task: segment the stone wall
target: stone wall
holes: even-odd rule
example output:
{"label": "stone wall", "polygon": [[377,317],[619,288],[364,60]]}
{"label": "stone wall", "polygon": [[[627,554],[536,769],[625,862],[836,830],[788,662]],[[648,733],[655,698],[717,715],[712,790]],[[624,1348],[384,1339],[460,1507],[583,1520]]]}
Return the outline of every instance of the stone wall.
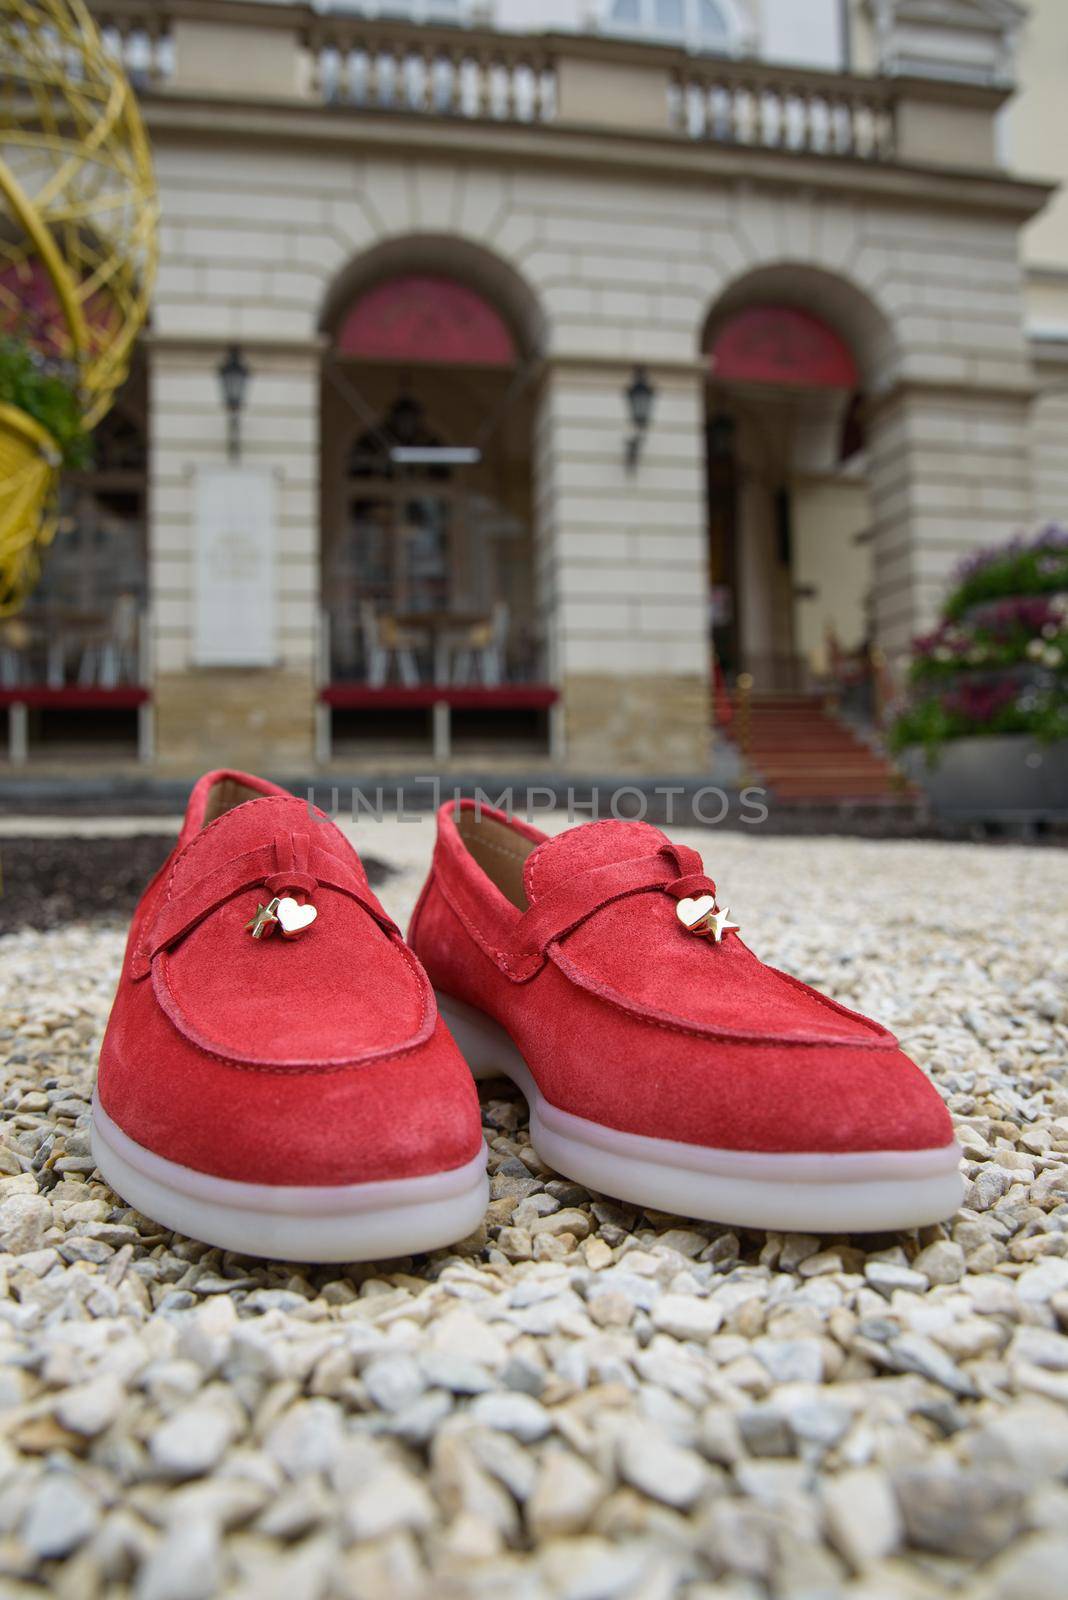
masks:
{"label": "stone wall", "polygon": [[631,376],[628,366],[557,364],[544,384],[539,427],[540,475],[553,486],[540,507],[539,542],[543,550],[543,602],[550,622],[554,671],[564,690],[564,731],[568,761],[584,770],[621,768],[697,772],[708,762],[708,692],[696,696],[691,685],[708,683],[707,582],[704,523],[702,384],[695,373],[650,369],[656,392],[653,423],[633,471],[621,465],[627,436],[632,432],[623,392]]}
{"label": "stone wall", "polygon": [[226,429],[216,370],[224,346],[157,339],[150,356],[151,405],[150,578],[157,713],[157,748],[161,765],[196,767],[209,746],[224,762],[238,758],[227,753],[227,738],[256,760],[311,762],[313,744],[313,680],[319,623],[318,498],[319,363],[318,349],[257,349],[241,429],[243,462],[269,466],[275,475],[277,517],[275,624],[278,668],[249,672],[195,671],[193,652],[195,471],[226,460]]}
{"label": "stone wall", "polygon": [[903,655],[912,636],[934,622],[954,569],[964,557],[984,545],[1000,543],[1032,519],[1033,503],[1027,394],[1021,392],[905,387],[895,392],[880,407],[872,429],[871,481],[876,625],[880,643],[893,655]]}
{"label": "stone wall", "polygon": [[563,677],[564,731],[569,766],[574,770],[595,775],[630,774],[663,774],[696,775],[708,769],[711,746],[711,718],[708,676],[667,671],[660,674],[576,673]]}
{"label": "stone wall", "polygon": [[230,765],[255,772],[301,776],[310,769],[314,734],[314,681],[310,666],[272,669],[196,668],[157,674],[154,690],[158,768],[185,774]]}

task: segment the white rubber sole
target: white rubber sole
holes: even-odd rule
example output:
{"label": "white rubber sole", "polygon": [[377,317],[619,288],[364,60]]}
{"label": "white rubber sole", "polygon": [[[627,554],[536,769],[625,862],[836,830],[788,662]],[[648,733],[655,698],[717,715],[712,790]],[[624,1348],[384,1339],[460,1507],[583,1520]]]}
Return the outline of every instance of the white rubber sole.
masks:
{"label": "white rubber sole", "polygon": [[483,1220],[489,1199],[485,1147],[463,1167],[418,1177],[342,1186],[260,1185],[215,1177],[165,1159],[135,1142],[107,1115],[94,1091],[91,1122],[92,1153],[101,1175],[124,1201],[163,1226],[220,1248],[266,1258],[317,1263],[383,1260],[445,1247],[471,1234]]}
{"label": "white rubber sole", "polygon": [[531,1141],[541,1161],[590,1188],[631,1202],[688,1217],[753,1228],[821,1233],[890,1231],[932,1224],[954,1215],[964,1195],[957,1143],[916,1151],[878,1151],[846,1154],[762,1153],[704,1147],[623,1132],[560,1110],[544,1099],[510,1034],[484,1014],[439,992],[439,1009],[476,1078],[506,1075],[522,1090],[529,1104]]}

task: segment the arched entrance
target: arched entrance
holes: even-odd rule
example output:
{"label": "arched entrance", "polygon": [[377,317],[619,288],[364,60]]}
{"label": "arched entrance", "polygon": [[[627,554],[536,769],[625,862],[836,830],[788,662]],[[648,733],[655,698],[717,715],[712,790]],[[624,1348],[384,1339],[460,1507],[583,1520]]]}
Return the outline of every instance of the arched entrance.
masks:
{"label": "arched entrance", "polygon": [[500,265],[442,240],[432,250],[422,240],[417,250],[390,248],[359,264],[330,307],[322,399],[322,590],[326,713],[320,739],[335,751],[362,740],[417,750],[431,740],[439,757],[469,746],[543,742],[553,693],[546,682],[546,641],[534,574],[531,444],[536,345],[518,293],[502,290]]}
{"label": "arched entrance", "polygon": [[728,680],[746,671],[763,693],[795,692],[828,685],[838,675],[863,678],[873,639],[871,525],[863,396],[870,392],[880,358],[878,318],[856,291],[813,269],[769,268],[751,275],[724,294],[707,321],[701,346],[706,365],[706,442],[711,631],[717,659]]}

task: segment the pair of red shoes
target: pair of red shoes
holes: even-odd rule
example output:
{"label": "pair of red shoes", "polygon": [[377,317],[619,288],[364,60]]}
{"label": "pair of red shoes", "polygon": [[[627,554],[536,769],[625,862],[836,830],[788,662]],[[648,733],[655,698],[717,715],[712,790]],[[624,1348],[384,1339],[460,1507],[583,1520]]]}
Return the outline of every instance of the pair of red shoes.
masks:
{"label": "pair of red shoes", "polygon": [[223,770],[197,782],[176,850],[147,889],[136,914],[101,1058],[92,1143],[100,1173],[127,1202],[164,1225],[227,1249],[294,1260],[352,1261],[410,1254],[456,1242],[481,1222],[489,1194],[475,1076],[507,1073],[529,1099],[532,1142],[543,1161],[587,1186],[655,1209],[756,1228],[871,1231],[927,1224],[952,1214],[961,1200],[959,1153],[942,1100],[885,1029],[759,961],[742,942],[696,852],[645,824],[610,821],[580,826],[554,838],[473,802],[440,811],[434,860],[406,941],[370,889],[357,853],[325,816],[270,782]]}

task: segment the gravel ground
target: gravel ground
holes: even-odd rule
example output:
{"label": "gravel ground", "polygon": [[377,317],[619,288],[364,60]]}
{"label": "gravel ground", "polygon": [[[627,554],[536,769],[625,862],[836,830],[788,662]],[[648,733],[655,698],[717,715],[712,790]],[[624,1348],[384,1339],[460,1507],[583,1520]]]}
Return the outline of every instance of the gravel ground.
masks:
{"label": "gravel ground", "polygon": [[[738,1231],[645,1212],[593,1195],[543,1169],[529,1148],[523,1100],[500,1084],[482,1088],[494,1195],[483,1231],[449,1253],[349,1270],[266,1265],[167,1234],[124,1206],[93,1174],[86,1123],[96,1053],[119,964],[123,930],[101,921],[0,938],[0,1028],[5,1116],[0,1162],[0,1594],[164,1600],[386,1600],[429,1595],[585,1599],[860,1599],[1064,1600],[1068,1556],[1068,859],[1058,852],[921,843],[768,839],[692,834],[750,940],[763,955],[890,1024],[934,1078],[957,1118],[969,1182],[965,1208],[950,1225],[899,1236],[822,1238]],[[363,827],[366,850],[398,868],[381,893],[396,916],[408,914],[431,842],[429,825]]]}

